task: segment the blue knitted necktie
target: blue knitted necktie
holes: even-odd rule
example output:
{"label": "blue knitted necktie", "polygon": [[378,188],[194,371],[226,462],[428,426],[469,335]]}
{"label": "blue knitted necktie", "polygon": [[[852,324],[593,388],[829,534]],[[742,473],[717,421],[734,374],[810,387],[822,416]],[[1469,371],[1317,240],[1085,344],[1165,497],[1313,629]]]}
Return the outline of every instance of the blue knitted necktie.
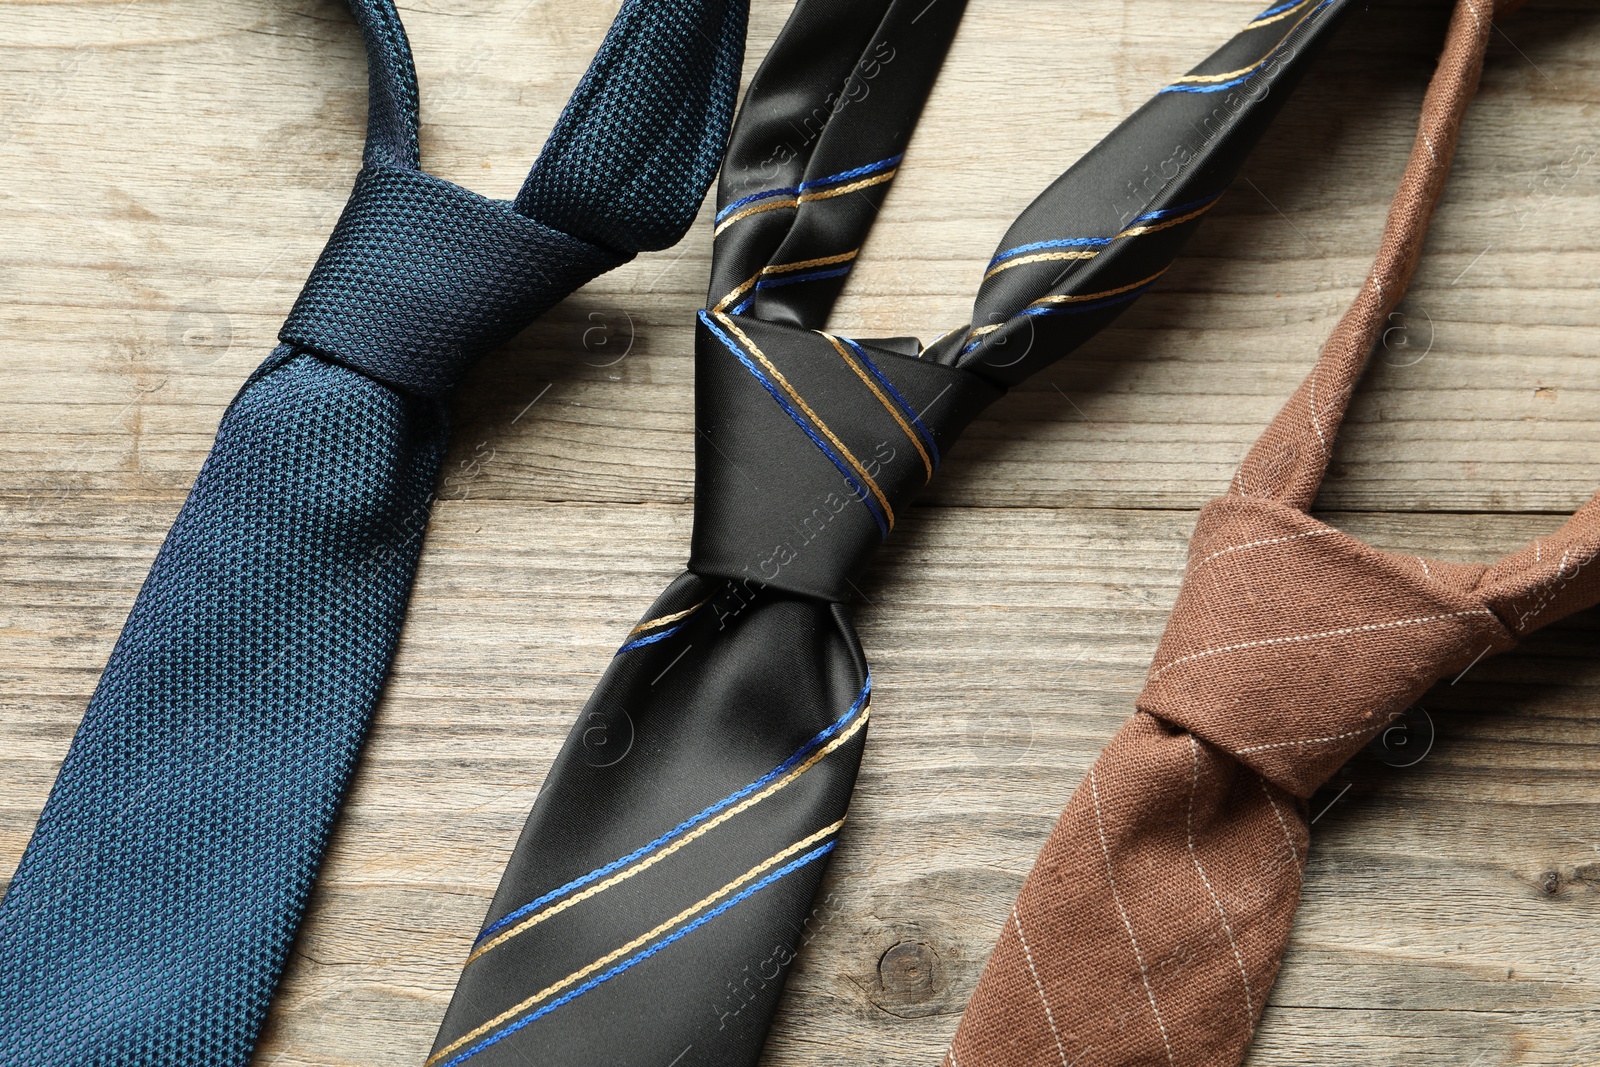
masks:
{"label": "blue knitted necktie", "polygon": [[720,160],[741,70],[747,0],[627,0],[514,203],[485,199],[419,170],[417,87],[408,44],[391,0],[350,0],[366,40],[371,84],[366,158],[348,205],[272,352],[225,412],[214,446],[136,601],[0,909],[0,1066],[243,1065],[248,1059],[297,927],[398,638],[446,441],[446,399],[469,364],[579,286],[642,250],[670,246],[688,229]]}

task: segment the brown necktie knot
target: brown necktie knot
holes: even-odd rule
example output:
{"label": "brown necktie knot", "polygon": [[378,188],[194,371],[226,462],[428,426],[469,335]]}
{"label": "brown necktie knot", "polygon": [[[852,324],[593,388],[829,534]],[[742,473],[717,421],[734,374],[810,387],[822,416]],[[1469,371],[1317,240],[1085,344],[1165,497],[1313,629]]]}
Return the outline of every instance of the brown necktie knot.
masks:
{"label": "brown necktie knot", "polygon": [[1308,797],[1375,734],[1420,697],[1436,680],[1516,643],[1511,633],[1475,590],[1487,568],[1384,553],[1283,503],[1227,495],[1203,508],[1192,542],[1190,559],[1178,600],[1136,707],[1219,747],[1291,794]]}
{"label": "brown necktie knot", "polygon": [[1457,0],[1407,169],[1396,194],[1373,271],[1307,378],[1245,459],[1230,494],[1202,510],[1179,599],[1133,716],[1090,768],[1024,884],[947,1057],[954,1067],[1239,1067],[1283,956],[1298,901],[1309,837],[1307,797],[1342,763],[1433,684],[1514,643],[1516,638],[1600,600],[1600,495],[1558,530],[1487,568],[1382,552],[1308,516],[1357,380],[1409,279],[1477,83],[1494,16],[1510,11],[1517,0]]}

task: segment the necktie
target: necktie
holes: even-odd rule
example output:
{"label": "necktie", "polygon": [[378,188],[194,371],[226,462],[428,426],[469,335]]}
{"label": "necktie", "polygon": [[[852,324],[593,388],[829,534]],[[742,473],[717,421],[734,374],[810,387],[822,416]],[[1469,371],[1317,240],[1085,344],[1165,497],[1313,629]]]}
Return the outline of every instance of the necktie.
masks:
{"label": "necktie", "polygon": [[711,285],[696,335],[697,483],[689,565],[626,638],[551,768],[467,962],[426,1067],[648,1063],[729,1067],[754,1064],[790,965],[810,928],[813,896],[843,824],[870,714],[870,675],[849,619],[850,578],[889,532],[963,427],[1008,386],[1070,351],[1104,326],[1166,269],[1349,3],[1309,0],[1272,8],[1189,75],[1166,88],[1044,193],[1012,226],[979,287],[972,323],[923,348],[914,338],[856,340],[821,331],[885,194],[962,11],[955,0],[802,0],[747,92],[720,180]]}
{"label": "necktie", "polygon": [[1520,636],[1600,600],[1600,580],[1589,565],[1600,551],[1600,495],[1590,501],[1560,531],[1489,567],[1383,553],[1308,516],[1344,412],[1363,368],[1409,281],[1454,154],[1465,110],[1476,89],[1492,21],[1518,4],[1458,0],[1405,174],[1394,199],[1374,268],[1304,382],[1249,452],[1226,495],[1206,505],[1198,519],[1181,592],[1131,719],[1103,751],[1067,805],[1020,893],[956,1033],[948,1061],[954,1067],[1234,1065],[1241,1061],[1279,966],[1297,905],[1309,841],[1307,801],[1315,789],[1433,685],[1484,656],[1509,649]]}
{"label": "necktie", "polygon": [[245,1064],[300,919],[334,818],[395,648],[446,441],[446,399],[468,365],[580,285],[643,250],[669,246],[686,232],[720,160],[742,65],[745,0],[627,0],[514,203],[485,199],[419,170],[417,86],[407,41],[390,0],[351,0],[367,44],[371,88],[365,162],[343,215],[267,361],[250,377],[222,419],[214,447],[143,585],[0,909],[0,1064],[15,1065]]}

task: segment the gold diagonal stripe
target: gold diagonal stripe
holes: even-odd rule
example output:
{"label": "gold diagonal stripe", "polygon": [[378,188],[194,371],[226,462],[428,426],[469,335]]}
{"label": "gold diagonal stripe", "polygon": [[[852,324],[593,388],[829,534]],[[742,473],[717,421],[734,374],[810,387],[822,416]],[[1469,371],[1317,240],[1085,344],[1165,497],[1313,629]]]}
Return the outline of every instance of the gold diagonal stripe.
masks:
{"label": "gold diagonal stripe", "polygon": [[872,393],[915,447],[925,466],[926,480],[930,480],[934,471],[932,460],[918,435],[906,421],[898,407],[883,393],[877,382],[860,367],[854,355],[833,335],[822,333],[829,341],[840,356]]}
{"label": "gold diagonal stripe", "polygon": [[700,826],[665,849],[652,854],[640,862],[596,884],[541,911],[498,935],[477,948],[468,957],[469,964],[499,945],[553,916],[622,882],[627,880],[667,858],[715,828],[790,785],[828,755],[844,744],[860,730],[870,716],[869,703],[853,723],[805,761],[776,782]]}
{"label": "gold diagonal stripe", "polygon": [[997,274],[1012,267],[1026,263],[1052,261],[1086,260],[1095,258],[1099,253],[1098,251],[1079,251],[1054,252],[1031,254],[1007,260],[991,268],[982,278],[985,282]]}
{"label": "gold diagonal stripe", "polygon": [[[1093,293],[1073,295],[1053,295],[1040,298],[1028,306],[1035,307],[1086,302],[1116,296],[1133,290],[1157,280],[1171,267],[1169,266],[1142,280],[1113,289]],[[1003,323],[998,323],[971,330],[966,338],[968,342],[999,328]]]}
{"label": "gold diagonal stripe", "polygon": [[720,312],[725,311],[739,301],[739,299],[762,279],[777,274],[786,273],[809,268],[831,265],[854,260],[859,253],[859,249],[845,253],[778,265],[769,265],[725,295],[712,310]]}
{"label": "gold diagonal stripe", "polygon": [[1220,201],[1220,197],[1199,208],[1184,215],[1143,226],[1132,227],[1117,234],[1117,239],[1139,236],[1164,230],[1192,220],[1207,212]]}
{"label": "gold diagonal stripe", "polygon": [[1308,5],[1318,2],[1315,0],[1302,0],[1302,2],[1273,16],[1256,20],[1246,24],[1245,29],[1252,29],[1271,24],[1293,16]]}
{"label": "gold diagonal stripe", "polygon": [[730,331],[799,407],[821,433],[830,441],[861,478],[883,510],[888,528],[892,530],[895,520],[891,505],[875,481],[844,443],[840,440],[775,366],[753,342],[725,313],[713,312],[721,324]]}
{"label": "gold diagonal stripe", "polygon": [[716,312],[723,312],[738,302],[743,295],[747,292],[760,280],[763,272],[758,272],[730,291],[711,309]]}
{"label": "gold diagonal stripe", "polygon": [[[1288,39],[1304,20],[1296,21],[1294,26],[1258,60],[1249,66],[1224,73],[1208,75],[1186,75],[1174,81],[1171,85],[1198,84],[1214,84],[1224,82],[1251,73],[1264,65]],[[1306,2],[1284,13],[1280,16],[1257,23],[1247,25],[1246,29],[1278,21],[1279,17],[1292,15],[1314,1],[1306,0]]]}
{"label": "gold diagonal stripe", "polygon": [[711,598],[707,597],[688,608],[678,612],[642,622],[627,633],[629,638],[647,631],[661,627],[688,617],[707,604]]}
{"label": "gold diagonal stripe", "polygon": [[763,212],[784,208],[790,208],[797,207],[800,201],[792,196],[787,198],[774,198],[755,204],[736,213],[725,220],[714,228],[714,238],[721,235],[727,228],[744,219]]}
{"label": "gold diagonal stripe", "polygon": [[831,189],[802,193],[797,200],[802,204],[817,200],[837,197],[890,181],[898,171],[897,167],[880,174]]}
{"label": "gold diagonal stripe", "polygon": [[[1100,251],[1067,251],[1030,254],[1005,261],[991,268],[984,276],[984,281],[1005,270],[1018,265],[1035,262],[1071,260],[1089,260],[1099,255]],[[1220,201],[1220,197],[1182,216],[1146,225],[1130,227],[1116,234],[1111,240],[1117,240],[1145,235],[1167,229],[1192,220],[1207,212]]]}
{"label": "gold diagonal stripe", "polygon": [[1031,306],[1057,305],[1084,302],[1121,295],[1146,285],[1158,279],[1169,269],[1170,265],[1146,278],[1117,288],[1089,294],[1067,295],[1051,295],[1035,300]]}
{"label": "gold diagonal stripe", "polygon": [[642,935],[529,997],[459,1038],[426,1060],[425,1067],[431,1067],[464,1045],[520,1015],[532,1007],[580,981],[706,910],[790,857],[840,830],[845,822],[841,819],[774,854],[724,886]]}
{"label": "gold diagonal stripe", "polygon": [[793,198],[776,198],[753,205],[734,214],[715,227],[713,234],[714,238],[739,221],[757,214],[782,208],[793,208],[812,201],[836,197],[890,181],[898,171],[897,167],[885,172],[835,188],[803,193]]}
{"label": "gold diagonal stripe", "polygon": [[1174,81],[1172,85],[1199,84],[1214,84],[1230,80],[1250,73],[1260,67],[1267,57],[1262,58],[1250,66],[1227,72],[1211,75],[1186,75]]}
{"label": "gold diagonal stripe", "polygon": [[765,267],[761,272],[760,276],[764,276],[835,264],[852,260],[858,255],[859,249],[844,253],[784,264]]}

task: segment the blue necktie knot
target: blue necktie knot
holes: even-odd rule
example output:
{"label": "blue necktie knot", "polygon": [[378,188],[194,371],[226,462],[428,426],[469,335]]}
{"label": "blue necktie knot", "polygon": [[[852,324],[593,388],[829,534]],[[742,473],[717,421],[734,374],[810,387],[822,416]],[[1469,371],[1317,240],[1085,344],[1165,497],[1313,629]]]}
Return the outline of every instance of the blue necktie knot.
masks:
{"label": "blue necktie knot", "polygon": [[512,203],[489,199],[420,171],[371,163],[360,172],[344,212],[279,335],[283,342],[354,368],[399,390],[436,399],[446,396],[476,359],[517,333],[570,292],[632,257],[575,238],[514,210]]}

